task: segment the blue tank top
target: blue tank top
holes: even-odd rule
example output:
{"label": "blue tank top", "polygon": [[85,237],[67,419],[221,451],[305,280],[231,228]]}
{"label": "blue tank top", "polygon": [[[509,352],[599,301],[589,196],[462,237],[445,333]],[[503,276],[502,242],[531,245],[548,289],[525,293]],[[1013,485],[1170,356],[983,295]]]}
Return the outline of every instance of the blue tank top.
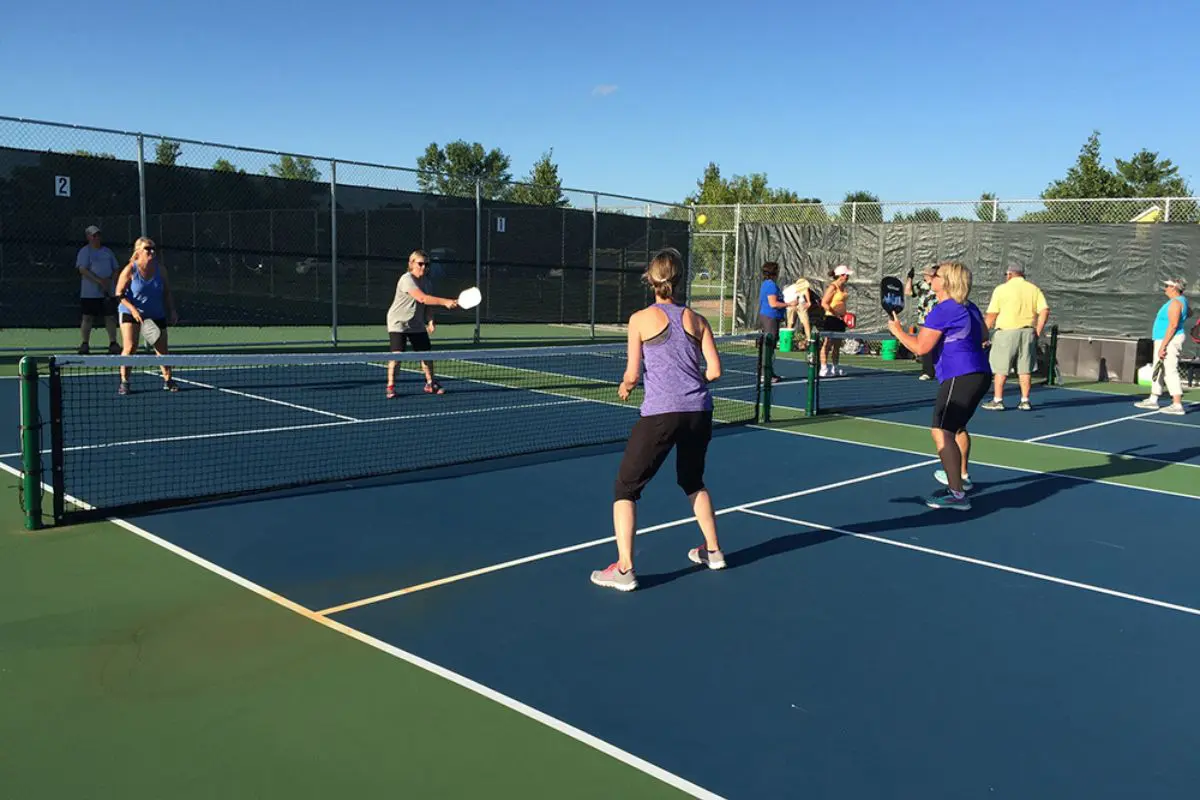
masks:
{"label": "blue tank top", "polygon": [[647,416],[676,412],[712,411],[712,399],[705,376],[704,360],[700,342],[686,332],[681,322],[685,307],[671,303],[656,303],[654,307],[661,309],[667,315],[668,325],[663,332],[642,344],[644,400],[641,407],[641,416]]}
{"label": "blue tank top", "polygon": [[144,318],[155,319],[165,319],[164,290],[162,274],[155,264],[153,274],[148,278],[143,278],[135,265],[132,274],[132,279],[127,291],[128,297]]}
{"label": "blue tank top", "polygon": [[1177,299],[1182,305],[1181,314],[1176,334],[1182,333],[1190,311],[1187,299],[1182,295],[1176,298],[1169,299],[1160,309],[1153,324],[1152,337],[1156,341],[1164,337],[1170,324],[1169,315],[1169,310],[1172,303]]}

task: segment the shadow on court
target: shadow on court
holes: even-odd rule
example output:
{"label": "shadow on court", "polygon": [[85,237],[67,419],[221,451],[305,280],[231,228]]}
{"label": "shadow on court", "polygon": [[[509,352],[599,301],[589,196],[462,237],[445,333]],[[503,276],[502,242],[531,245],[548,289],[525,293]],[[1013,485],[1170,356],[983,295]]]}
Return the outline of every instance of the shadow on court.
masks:
{"label": "shadow on court", "polygon": [[[855,533],[868,534],[884,534],[916,528],[938,528],[955,525],[1009,508],[1033,507],[1058,494],[1096,481],[1147,474],[1163,469],[1170,464],[1154,461],[1121,459],[1119,454],[1111,454],[1105,464],[1063,470],[1052,473],[1022,474],[1010,479],[995,481],[976,481],[970,494],[972,508],[966,512],[928,508],[922,495],[897,497],[889,501],[898,506],[915,506],[921,509],[917,512],[861,522],[840,523],[832,526]],[[736,569],[765,559],[843,538],[846,534],[830,531],[803,529],[740,549],[726,552],[727,569]],[[639,586],[646,589],[655,588],[704,569],[696,564],[667,573],[639,575]],[[1200,455],[1200,448],[1193,447],[1161,455],[1165,460],[1190,458]]]}

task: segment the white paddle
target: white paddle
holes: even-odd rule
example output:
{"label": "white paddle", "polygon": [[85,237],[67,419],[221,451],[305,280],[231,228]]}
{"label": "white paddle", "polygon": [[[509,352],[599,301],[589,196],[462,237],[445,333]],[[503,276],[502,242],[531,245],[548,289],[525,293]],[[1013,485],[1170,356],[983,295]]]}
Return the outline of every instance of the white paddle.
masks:
{"label": "white paddle", "polygon": [[463,309],[470,309],[480,304],[482,297],[481,291],[476,287],[471,287],[461,292],[457,299],[459,307]]}
{"label": "white paddle", "polygon": [[157,324],[150,318],[144,318],[141,327],[141,333],[143,338],[147,345],[153,348],[161,336],[161,330]]}

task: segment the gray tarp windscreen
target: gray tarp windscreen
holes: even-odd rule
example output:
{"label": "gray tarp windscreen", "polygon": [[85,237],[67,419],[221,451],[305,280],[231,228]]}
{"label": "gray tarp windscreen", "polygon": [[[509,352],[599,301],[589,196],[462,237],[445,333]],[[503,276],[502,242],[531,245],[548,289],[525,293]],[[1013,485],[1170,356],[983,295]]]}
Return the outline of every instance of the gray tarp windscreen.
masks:
{"label": "gray tarp windscreen", "polygon": [[[886,274],[904,278],[909,270],[942,260],[961,260],[973,273],[972,300],[985,312],[992,289],[1002,281],[1007,264],[1024,264],[1027,278],[1041,287],[1051,308],[1051,320],[1062,332],[1121,337],[1149,337],[1154,315],[1165,300],[1161,281],[1171,277],[1185,277],[1193,307],[1200,278],[1200,224],[1040,224],[967,222],[839,225],[747,224],[740,227],[737,289],[735,311],[738,328],[757,328],[761,265],[768,260],[780,263],[780,287],[803,276],[813,282],[818,293],[826,286],[833,267],[845,263],[853,269],[849,309],[856,314],[860,331],[882,331],[886,325],[879,301],[879,282]],[[904,322],[916,322],[911,302],[907,304]]]}

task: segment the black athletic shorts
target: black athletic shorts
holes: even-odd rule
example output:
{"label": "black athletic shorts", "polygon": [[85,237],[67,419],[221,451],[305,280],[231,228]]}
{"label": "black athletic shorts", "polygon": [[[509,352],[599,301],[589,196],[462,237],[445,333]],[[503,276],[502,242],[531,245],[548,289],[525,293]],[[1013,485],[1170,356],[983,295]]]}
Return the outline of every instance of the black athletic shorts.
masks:
{"label": "black athletic shorts", "polygon": [[115,298],[107,297],[102,298],[81,298],[80,302],[81,312],[81,316],[89,316],[95,318],[111,317],[117,315],[117,307]]}
{"label": "black athletic shorts", "polygon": [[684,492],[689,495],[704,489],[704,474],[707,449],[712,433],[712,411],[674,412],[640,417],[632,429],[614,486],[614,500],[639,500],[643,489],[661,467],[673,447],[676,451],[676,471],[677,483]]}
{"label": "black athletic shorts", "polygon": [[956,434],[965,429],[992,384],[992,374],[988,372],[976,372],[951,378],[941,382],[934,409],[932,427]]}
{"label": "black athletic shorts", "polygon": [[822,323],[822,330],[829,332],[845,332],[847,328],[844,320],[828,312],[824,317]]}
{"label": "black athletic shorts", "polygon": [[428,332],[388,332],[391,352],[406,352],[408,348],[408,343],[412,343],[412,350],[419,352],[431,350],[431,341]]}
{"label": "black athletic shorts", "polygon": [[[131,315],[125,312],[121,312],[120,317],[120,321],[121,325],[128,324],[140,325],[140,323]],[[166,331],[168,327],[167,320],[164,318],[151,318],[154,323],[159,327],[160,331]]]}

